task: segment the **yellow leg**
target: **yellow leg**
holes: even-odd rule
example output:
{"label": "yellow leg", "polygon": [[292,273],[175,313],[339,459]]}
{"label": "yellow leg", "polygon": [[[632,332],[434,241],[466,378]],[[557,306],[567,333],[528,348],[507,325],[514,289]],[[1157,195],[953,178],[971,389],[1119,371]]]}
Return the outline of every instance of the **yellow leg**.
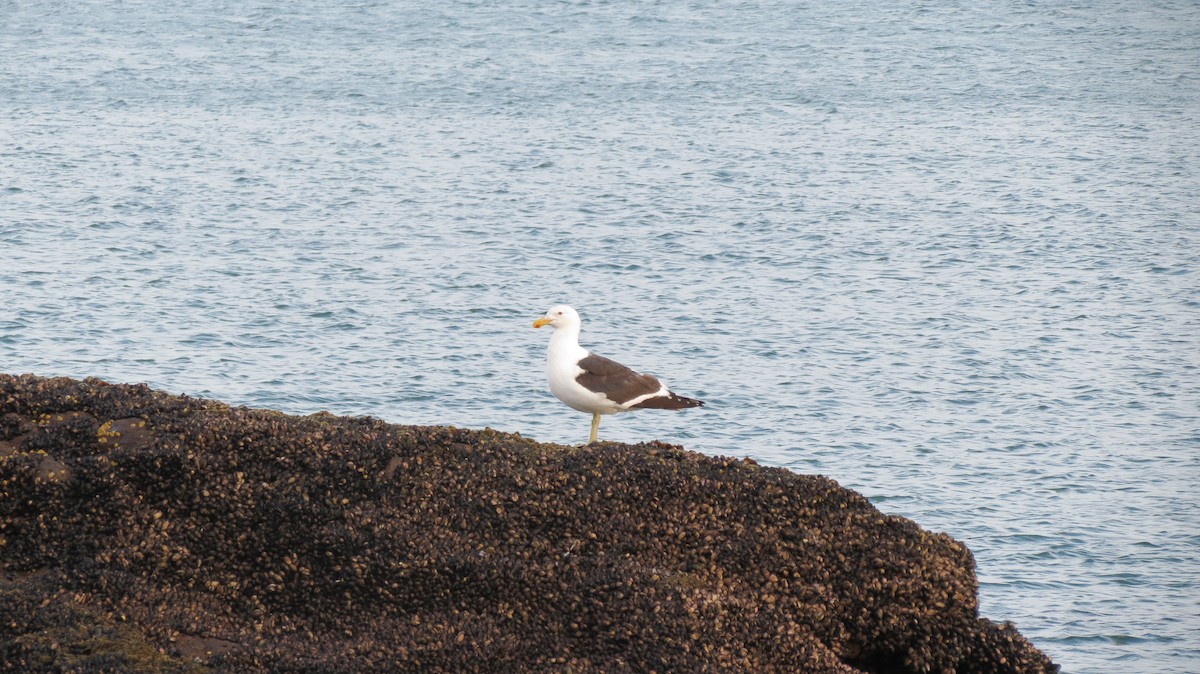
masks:
{"label": "yellow leg", "polygon": [[600,423],[600,413],[593,413],[589,443],[593,443],[597,441],[599,423]]}

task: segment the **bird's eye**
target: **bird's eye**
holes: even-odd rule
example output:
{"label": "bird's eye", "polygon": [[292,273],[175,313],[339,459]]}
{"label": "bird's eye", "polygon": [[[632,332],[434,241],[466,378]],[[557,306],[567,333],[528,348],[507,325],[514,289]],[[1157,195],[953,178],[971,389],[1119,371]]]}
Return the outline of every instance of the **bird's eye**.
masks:
{"label": "bird's eye", "polygon": [[562,311],[558,311],[557,314],[558,315],[560,316],[564,314],[563,313]]}

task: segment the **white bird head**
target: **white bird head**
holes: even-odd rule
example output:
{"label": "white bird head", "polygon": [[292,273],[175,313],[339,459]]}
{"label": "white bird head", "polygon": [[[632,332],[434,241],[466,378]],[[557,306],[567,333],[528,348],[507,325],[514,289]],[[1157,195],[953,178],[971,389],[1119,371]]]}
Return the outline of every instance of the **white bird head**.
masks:
{"label": "white bird head", "polygon": [[544,316],[533,322],[533,328],[540,328],[547,325],[556,328],[580,326],[580,317],[577,311],[571,307],[566,305],[557,305],[550,308]]}

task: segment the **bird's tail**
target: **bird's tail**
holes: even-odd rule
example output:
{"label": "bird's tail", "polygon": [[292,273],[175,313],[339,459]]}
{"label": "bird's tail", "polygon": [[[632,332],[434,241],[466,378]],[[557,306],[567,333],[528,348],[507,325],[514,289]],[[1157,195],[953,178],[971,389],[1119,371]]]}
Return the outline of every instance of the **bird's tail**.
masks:
{"label": "bird's tail", "polygon": [[642,409],[665,409],[674,410],[697,407],[700,407],[704,405],[703,401],[696,399],[679,396],[669,391],[666,395],[657,396],[649,398],[633,406],[633,408]]}

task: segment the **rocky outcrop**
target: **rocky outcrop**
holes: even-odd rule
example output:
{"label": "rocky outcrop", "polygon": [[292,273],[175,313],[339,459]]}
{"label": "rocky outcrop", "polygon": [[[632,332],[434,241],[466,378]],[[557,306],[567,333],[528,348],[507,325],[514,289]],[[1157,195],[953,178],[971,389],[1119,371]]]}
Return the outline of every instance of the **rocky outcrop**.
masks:
{"label": "rocky outcrop", "polygon": [[10,671],[301,672],[1049,672],[1058,669],[1011,626],[979,618],[972,555],[961,543],[875,509],[865,498],[826,479],[658,444],[564,447],[488,430],[404,426],[324,414],[297,417],[103,382],[0,375],[0,667]]}

